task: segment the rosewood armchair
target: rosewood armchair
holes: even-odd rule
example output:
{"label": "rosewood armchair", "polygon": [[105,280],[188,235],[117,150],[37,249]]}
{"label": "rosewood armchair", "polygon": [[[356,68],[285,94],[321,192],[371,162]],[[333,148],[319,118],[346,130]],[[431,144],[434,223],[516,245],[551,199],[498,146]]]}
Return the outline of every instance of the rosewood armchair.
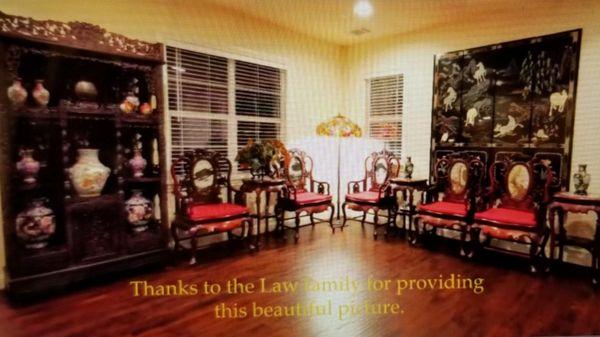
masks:
{"label": "rosewood armchair", "polygon": [[444,156],[436,161],[433,172],[434,178],[433,185],[426,191],[427,201],[417,207],[417,214],[414,221],[414,230],[411,230],[411,243],[415,243],[427,235],[432,236],[436,234],[438,229],[454,230],[460,233],[461,247],[460,252],[463,256],[467,254],[466,240],[473,220],[476,197],[485,172],[485,165],[479,156],[466,152],[460,152]]}
{"label": "rosewood armchair", "polygon": [[[552,181],[553,173],[547,160],[537,158],[531,159],[524,155],[516,153],[495,162],[490,168],[490,188],[481,200],[486,208],[474,214],[474,223],[472,227],[472,234],[475,252],[484,247],[490,248],[490,239],[495,239],[529,245],[529,256],[531,263],[531,271],[536,272],[546,258],[544,249],[549,236],[549,229],[546,225],[546,209],[551,197],[549,191]],[[505,250],[506,252],[515,253],[517,252]],[[498,247],[493,248],[504,250]]]}
{"label": "rosewood armchair", "polygon": [[[182,249],[181,241],[190,240],[191,264],[195,263],[198,237],[222,233],[227,233],[229,239],[242,239],[245,234],[246,226],[252,226],[247,207],[234,203],[234,200],[243,200],[237,195],[239,191],[233,188],[230,183],[231,167],[230,161],[225,158],[221,158],[218,153],[201,149],[195,149],[184,153],[181,157],[174,159],[171,170],[174,186],[176,216],[171,226],[171,231],[175,244],[175,251]],[[227,199],[224,203],[220,196],[224,187],[226,191]],[[234,230],[239,230],[239,234],[233,234]]]}
{"label": "rosewood armchair", "polygon": [[329,222],[333,231],[333,218],[335,211],[330,192],[330,187],[329,183],[315,180],[313,177],[313,159],[301,150],[294,149],[289,151],[290,155],[289,161],[284,165],[281,176],[285,180],[286,184],[282,191],[277,207],[278,219],[278,227],[281,231],[286,227],[284,215],[286,211],[295,212],[295,225],[293,228],[295,232],[295,242],[299,240],[300,217],[302,213],[306,213],[310,217],[311,225],[315,226],[314,214],[324,212],[330,209],[331,211]]}
{"label": "rosewood armchair", "polygon": [[[343,217],[344,218],[342,228],[346,225],[347,217],[346,208],[363,213],[361,225],[364,226],[367,214],[371,209],[374,213],[373,221],[374,229],[373,237],[377,239],[379,227],[383,226],[385,229],[384,235],[387,235],[387,228],[392,225],[397,206],[396,202],[396,198],[393,194],[390,184],[390,179],[398,177],[401,168],[400,159],[390,152],[384,150],[379,152],[374,152],[365,159],[365,175],[363,179],[349,182],[347,188],[347,194],[342,205]],[[387,221],[384,225],[379,223],[379,210],[385,210],[388,212]]]}

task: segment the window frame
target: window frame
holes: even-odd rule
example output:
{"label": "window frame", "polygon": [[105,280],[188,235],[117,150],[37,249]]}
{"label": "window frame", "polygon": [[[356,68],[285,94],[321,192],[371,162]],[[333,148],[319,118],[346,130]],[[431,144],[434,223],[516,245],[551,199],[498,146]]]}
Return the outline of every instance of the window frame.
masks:
{"label": "window frame", "polygon": [[[366,128],[368,137],[371,137],[371,122],[400,122],[400,128],[399,137],[396,141],[400,142],[398,153],[394,153],[399,157],[401,157],[404,146],[403,136],[404,134],[403,130],[404,124],[404,112],[406,105],[406,76],[404,72],[398,71],[393,71],[395,72],[387,73],[369,74],[365,76],[365,108],[366,114],[365,118],[366,122]],[[371,81],[375,79],[384,78],[386,77],[401,77],[402,82],[401,99],[401,104],[400,115],[396,114],[387,116],[371,116]],[[388,141],[379,139],[385,143],[385,148],[389,151],[393,151],[389,147]]]}
{"label": "window frame", "polygon": [[[174,41],[164,41],[163,50],[165,56],[163,68],[163,99],[165,106],[164,130],[166,157],[167,163],[173,163],[171,117],[180,117],[224,120],[227,124],[227,157],[232,163],[232,179],[240,179],[248,174],[239,170],[234,161],[238,151],[238,121],[258,122],[279,123],[279,139],[285,142],[286,138],[287,92],[287,77],[288,67],[284,64],[270,60],[266,60],[261,57],[244,55],[235,52],[225,51],[187,43]],[[228,73],[227,89],[228,95],[228,108],[226,114],[175,110],[169,110],[169,87],[168,66],[166,56],[167,47],[177,48],[227,59]],[[280,69],[280,117],[264,117],[241,115],[236,114],[236,95],[235,64],[236,60]]]}

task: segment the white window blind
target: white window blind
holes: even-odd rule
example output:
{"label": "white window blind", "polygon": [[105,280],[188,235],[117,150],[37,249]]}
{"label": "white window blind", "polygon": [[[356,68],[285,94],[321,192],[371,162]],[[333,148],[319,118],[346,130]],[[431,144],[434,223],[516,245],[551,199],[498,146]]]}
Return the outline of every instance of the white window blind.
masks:
{"label": "white window blind", "polygon": [[369,136],[373,138],[382,140],[386,143],[386,148],[399,156],[401,155],[402,139],[403,90],[404,88],[403,75],[388,76],[371,78],[367,81],[368,87],[368,120]]}
{"label": "white window blind", "polygon": [[190,149],[203,148],[220,152],[233,161],[239,149],[246,144],[248,140],[283,139],[282,131],[282,102],[283,72],[278,68],[167,46],[168,101],[171,120],[171,145],[173,158]]}

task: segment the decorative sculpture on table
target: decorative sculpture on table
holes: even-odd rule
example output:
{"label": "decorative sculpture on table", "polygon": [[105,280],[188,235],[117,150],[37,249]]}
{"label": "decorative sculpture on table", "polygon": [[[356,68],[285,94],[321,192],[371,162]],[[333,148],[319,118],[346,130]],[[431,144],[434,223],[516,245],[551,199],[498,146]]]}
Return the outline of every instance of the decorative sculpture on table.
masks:
{"label": "decorative sculpture on table", "polygon": [[578,172],[573,174],[574,180],[575,194],[582,195],[587,195],[587,190],[591,181],[591,175],[587,171],[587,164],[579,164],[578,168]]}
{"label": "decorative sculpture on table", "polygon": [[410,156],[407,156],[407,162],[405,163],[404,170],[404,174],[405,178],[410,179],[412,178],[413,170],[414,172],[414,165],[412,161]]}
{"label": "decorative sculpture on table", "polygon": [[340,142],[341,138],[356,137],[362,137],[362,129],[347,117],[340,114],[326,121],[319,124],[316,129],[316,133],[320,136],[333,137],[337,137],[337,211],[337,219],[340,220],[340,185],[341,187],[340,169],[341,144]]}

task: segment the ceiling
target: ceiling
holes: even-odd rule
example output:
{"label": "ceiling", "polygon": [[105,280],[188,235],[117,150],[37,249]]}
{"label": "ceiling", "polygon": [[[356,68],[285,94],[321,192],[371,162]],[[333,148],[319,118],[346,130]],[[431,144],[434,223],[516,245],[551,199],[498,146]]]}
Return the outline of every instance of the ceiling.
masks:
{"label": "ceiling", "polygon": [[[358,18],[353,15],[353,6],[356,0],[206,0],[213,3],[287,28],[302,33],[336,44],[347,45],[385,36],[421,30],[442,25],[458,18],[477,18],[476,14],[484,11],[493,13],[499,11],[522,9],[523,1],[517,0],[371,0],[375,12],[370,18]],[[360,35],[351,34],[351,31],[366,28],[370,32]]]}

